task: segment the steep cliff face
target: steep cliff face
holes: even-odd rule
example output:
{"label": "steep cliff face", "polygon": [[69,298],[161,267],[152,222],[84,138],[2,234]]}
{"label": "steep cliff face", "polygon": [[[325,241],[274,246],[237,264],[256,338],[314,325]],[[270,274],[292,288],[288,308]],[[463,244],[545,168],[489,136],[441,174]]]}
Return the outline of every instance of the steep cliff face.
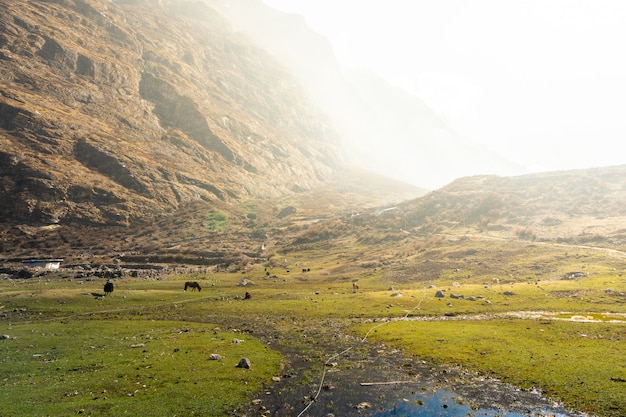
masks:
{"label": "steep cliff face", "polygon": [[289,73],[248,39],[234,32],[219,14],[202,2],[177,0],[5,0],[0,3],[0,196],[0,220],[5,222],[122,224],[176,209],[189,201],[229,201],[251,196],[276,196],[311,188],[335,172],[342,165],[338,140],[328,121],[314,107]]}

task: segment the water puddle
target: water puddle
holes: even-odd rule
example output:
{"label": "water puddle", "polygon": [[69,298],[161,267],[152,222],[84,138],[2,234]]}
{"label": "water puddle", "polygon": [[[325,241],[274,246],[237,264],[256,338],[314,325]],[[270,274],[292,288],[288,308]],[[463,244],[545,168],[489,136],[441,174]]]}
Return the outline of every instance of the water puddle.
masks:
{"label": "water puddle", "polygon": [[440,390],[432,394],[427,393],[415,395],[394,403],[387,404],[382,408],[386,411],[377,411],[370,415],[376,417],[395,417],[399,416],[412,417],[435,417],[439,416],[446,417],[549,417],[570,417],[570,415],[543,409],[535,411],[530,410],[522,412],[514,412],[498,409],[492,409],[472,407],[467,401],[457,394],[446,390]]}

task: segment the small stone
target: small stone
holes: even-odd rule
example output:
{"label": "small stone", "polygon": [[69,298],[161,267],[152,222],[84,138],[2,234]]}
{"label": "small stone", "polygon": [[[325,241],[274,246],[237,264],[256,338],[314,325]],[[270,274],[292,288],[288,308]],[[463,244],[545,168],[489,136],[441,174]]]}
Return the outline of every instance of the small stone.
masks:
{"label": "small stone", "polygon": [[218,354],[214,354],[216,353],[212,354],[211,354],[209,358],[211,360],[221,360],[222,358],[222,356]]}

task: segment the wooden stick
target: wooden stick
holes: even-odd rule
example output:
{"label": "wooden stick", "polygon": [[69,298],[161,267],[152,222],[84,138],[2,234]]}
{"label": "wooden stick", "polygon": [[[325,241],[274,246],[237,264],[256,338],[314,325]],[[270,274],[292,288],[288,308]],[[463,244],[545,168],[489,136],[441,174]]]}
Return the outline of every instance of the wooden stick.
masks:
{"label": "wooden stick", "polygon": [[413,383],[415,381],[387,381],[385,382],[364,382],[360,383],[361,386],[365,386],[384,385],[403,384]]}

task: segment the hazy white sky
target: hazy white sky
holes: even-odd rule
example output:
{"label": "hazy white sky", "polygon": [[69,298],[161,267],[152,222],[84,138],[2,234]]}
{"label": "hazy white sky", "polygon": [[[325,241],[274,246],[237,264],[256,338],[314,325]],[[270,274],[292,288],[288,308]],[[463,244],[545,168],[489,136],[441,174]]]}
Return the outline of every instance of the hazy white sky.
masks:
{"label": "hazy white sky", "polygon": [[314,0],[263,0],[276,9],[303,15],[309,26],[329,39],[341,65],[347,68],[367,68],[423,99],[463,137],[470,142],[481,144],[534,171],[626,164],[626,50],[626,0]]}

